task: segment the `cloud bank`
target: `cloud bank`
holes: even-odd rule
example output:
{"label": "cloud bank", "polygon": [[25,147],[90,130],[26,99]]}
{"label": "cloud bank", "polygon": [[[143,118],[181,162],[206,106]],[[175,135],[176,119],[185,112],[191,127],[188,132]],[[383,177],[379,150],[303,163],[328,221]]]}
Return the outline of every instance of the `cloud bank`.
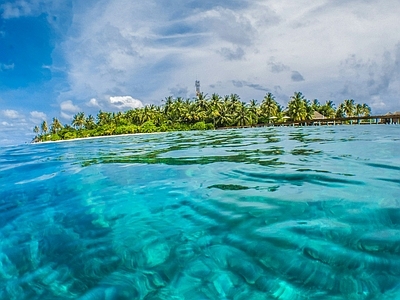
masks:
{"label": "cloud bank", "polygon": [[[16,111],[21,115],[33,117],[30,112],[41,111],[47,116],[61,117],[67,120],[80,111],[94,114],[101,109],[114,111],[130,109],[146,104],[159,104],[167,96],[194,97],[194,80],[200,80],[202,91],[210,95],[215,92],[221,95],[238,93],[243,101],[262,99],[267,91],[273,92],[281,105],[286,105],[293,92],[300,91],[309,99],[332,100],[337,103],[349,98],[369,104],[377,114],[399,109],[400,79],[400,32],[397,28],[400,6],[397,0],[361,1],[357,0],[312,2],[287,0],[278,1],[237,1],[190,1],[176,0],[173,5],[167,1],[144,1],[118,0],[84,1],[17,0],[0,4],[0,13],[4,23],[0,33],[0,42],[10,39],[12,24],[37,19],[48,34],[46,57],[33,74],[44,77],[34,82],[27,81],[20,88],[2,87],[0,93],[2,117],[6,118],[4,111]],[[11,57],[0,61],[0,77],[7,81],[6,75],[21,71],[21,65]],[[11,123],[8,117],[1,122]]]}

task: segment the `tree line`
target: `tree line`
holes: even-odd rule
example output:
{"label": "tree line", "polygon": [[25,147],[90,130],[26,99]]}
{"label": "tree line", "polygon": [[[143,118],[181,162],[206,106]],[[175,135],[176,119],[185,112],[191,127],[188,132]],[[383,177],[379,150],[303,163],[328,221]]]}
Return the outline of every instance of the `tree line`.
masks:
{"label": "tree line", "polygon": [[174,98],[170,96],[165,98],[162,105],[147,105],[141,108],[132,109],[124,112],[105,112],[100,110],[96,117],[91,115],[85,116],[85,112],[80,112],[73,116],[71,124],[62,125],[58,119],[54,117],[50,125],[44,120],[40,126],[35,126],[33,130],[35,134],[34,142],[63,140],[88,137],[138,133],[192,130],[202,130],[236,126],[248,126],[284,122],[288,120],[295,121],[303,121],[312,119],[315,111],[327,118],[338,118],[360,116],[370,116],[371,108],[366,104],[356,104],[353,99],[344,100],[337,108],[332,101],[327,101],[322,105],[316,98],[312,101],[305,98],[301,92],[296,92],[291,97],[286,108],[279,104],[272,93],[266,93],[260,104],[254,99],[248,103],[241,101],[239,95],[235,94],[227,95],[222,97],[215,93],[208,97],[205,93],[200,93],[193,99],[185,99],[181,97]]}

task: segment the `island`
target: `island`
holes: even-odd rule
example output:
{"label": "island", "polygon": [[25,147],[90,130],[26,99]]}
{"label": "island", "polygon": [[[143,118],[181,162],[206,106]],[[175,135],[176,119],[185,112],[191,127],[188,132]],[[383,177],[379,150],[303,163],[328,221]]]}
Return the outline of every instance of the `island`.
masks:
{"label": "island", "polygon": [[[209,97],[200,91],[194,99],[175,98],[171,96],[165,98],[162,105],[147,105],[143,107],[129,110],[124,112],[109,112],[99,111],[96,118],[92,115],[86,116],[84,112],[80,112],[74,115],[71,124],[62,125],[58,118],[54,117],[50,126],[45,120],[39,126],[35,126],[33,130],[36,135],[31,142],[38,142],[66,140],[81,138],[127,134],[177,131],[219,129],[223,128],[288,125],[333,124],[352,124],[355,119],[359,124],[361,120],[372,123],[371,108],[366,104],[357,103],[352,99],[345,99],[336,109],[334,102],[329,100],[322,104],[317,99],[307,100],[301,92],[296,92],[290,98],[287,107],[281,106],[275,99],[274,94],[267,92],[259,105],[257,100],[252,99],[248,103],[241,101],[239,95],[235,94],[221,96],[215,93]],[[382,122],[398,122],[398,119],[391,119]]]}

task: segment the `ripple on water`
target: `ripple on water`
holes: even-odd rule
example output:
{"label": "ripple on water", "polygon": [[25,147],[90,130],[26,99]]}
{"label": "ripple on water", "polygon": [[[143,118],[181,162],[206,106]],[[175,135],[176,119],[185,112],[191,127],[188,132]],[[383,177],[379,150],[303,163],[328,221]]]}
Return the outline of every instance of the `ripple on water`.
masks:
{"label": "ripple on water", "polygon": [[396,299],[400,290],[400,251],[398,181],[400,158],[398,150],[398,128],[371,125],[297,128],[264,128],[132,136],[38,145],[28,145],[0,150],[0,299],[247,299]]}

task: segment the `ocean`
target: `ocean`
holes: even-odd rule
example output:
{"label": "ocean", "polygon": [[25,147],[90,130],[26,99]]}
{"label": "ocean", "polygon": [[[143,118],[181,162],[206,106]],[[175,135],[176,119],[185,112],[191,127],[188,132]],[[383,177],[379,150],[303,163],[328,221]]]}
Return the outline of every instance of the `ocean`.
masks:
{"label": "ocean", "polygon": [[191,299],[400,299],[400,127],[396,125],[343,125],[315,127],[276,127],[184,132],[121,136],[50,143],[42,143],[0,148],[0,299]]}

